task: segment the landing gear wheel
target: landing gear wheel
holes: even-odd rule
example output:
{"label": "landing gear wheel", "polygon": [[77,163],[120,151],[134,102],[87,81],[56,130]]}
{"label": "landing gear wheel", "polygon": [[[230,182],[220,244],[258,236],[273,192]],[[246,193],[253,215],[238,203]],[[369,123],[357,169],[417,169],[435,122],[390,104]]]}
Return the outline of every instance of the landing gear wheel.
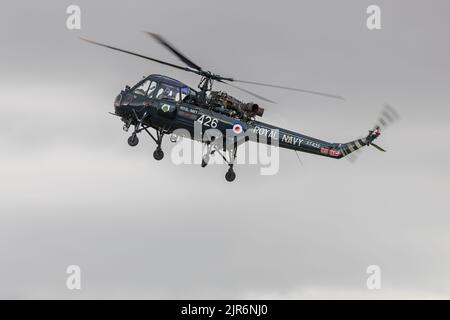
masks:
{"label": "landing gear wheel", "polygon": [[225,179],[229,182],[231,182],[235,180],[236,176],[235,172],[230,168],[227,172],[225,176]]}
{"label": "landing gear wheel", "polygon": [[159,161],[163,159],[164,155],[164,153],[161,148],[157,148],[154,152],[153,155],[154,159]]}
{"label": "landing gear wheel", "polygon": [[138,145],[139,141],[138,136],[137,138],[136,134],[133,134],[128,138],[128,142],[129,146],[133,147],[137,145]]}

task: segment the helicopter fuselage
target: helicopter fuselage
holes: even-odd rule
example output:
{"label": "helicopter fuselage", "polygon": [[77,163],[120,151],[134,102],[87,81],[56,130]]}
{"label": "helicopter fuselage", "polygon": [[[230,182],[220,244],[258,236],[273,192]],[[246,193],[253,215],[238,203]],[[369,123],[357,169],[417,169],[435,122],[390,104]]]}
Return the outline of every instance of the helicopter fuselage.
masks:
{"label": "helicopter fuselage", "polygon": [[[275,102],[234,83],[242,83],[294,91],[343,100],[341,96],[321,92],[221,76],[203,68],[188,58],[160,35],[150,32],[144,32],[168,50],[183,62],[183,66],[105,44],[82,38],[86,42],[194,74],[201,76],[198,92],[178,80],[160,75],[151,75],[143,79],[132,88],[128,87],[119,94],[115,101],[115,115],[119,116],[125,124],[123,129],[127,132],[130,126],[134,124],[134,131],[128,139],[129,146],[136,146],[139,141],[137,134],[145,130],[158,145],[152,156],[157,160],[162,160],[164,156],[161,146],[164,134],[171,133],[177,135],[182,131],[191,139],[198,140],[207,145],[207,150],[202,160],[202,167],[206,167],[210,155],[218,151],[230,167],[225,176],[227,181],[234,181],[235,175],[233,168],[238,146],[247,141],[251,141],[332,158],[339,159],[365,146],[371,145],[382,151],[386,151],[372,142],[380,135],[380,126],[375,127],[366,137],[345,143],[331,143],[255,120],[257,116],[262,116],[265,109],[252,102],[244,103],[222,91],[212,91],[212,85],[214,81],[227,85],[266,102],[273,103]],[[156,138],[148,129],[156,129]],[[220,148],[228,154],[228,161],[220,150]]]}
{"label": "helicopter fuselage", "polygon": [[[224,139],[233,136],[238,144],[250,141],[272,145],[284,148],[338,159],[344,157],[341,148],[341,144],[331,143],[252,119],[245,120],[230,116],[225,113],[213,110],[207,106],[202,106],[180,101],[168,99],[159,99],[145,95],[135,94],[132,89],[124,90],[115,100],[115,115],[120,116],[127,125],[139,125],[151,127],[164,134],[170,134],[182,130],[189,133],[188,137],[206,143],[211,136],[203,133],[208,132],[214,132],[213,135],[221,134]],[[222,145],[224,150],[232,148],[234,144],[224,141]],[[196,132],[196,128],[201,128],[201,135]]]}

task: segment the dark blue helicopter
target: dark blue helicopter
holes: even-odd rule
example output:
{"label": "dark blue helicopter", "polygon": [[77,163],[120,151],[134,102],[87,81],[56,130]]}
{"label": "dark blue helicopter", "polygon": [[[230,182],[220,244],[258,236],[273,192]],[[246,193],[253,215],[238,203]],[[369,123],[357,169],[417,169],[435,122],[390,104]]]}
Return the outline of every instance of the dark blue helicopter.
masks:
{"label": "dark blue helicopter", "polygon": [[[159,35],[146,32],[178,57],[187,67],[182,66],[82,38],[87,42],[132,55],[175,68],[200,75],[201,79],[197,90],[175,79],[166,76],[153,74],[145,78],[132,87],[127,86],[114,100],[114,115],[119,116],[124,123],[123,129],[127,132],[132,125],[134,129],[128,140],[129,146],[135,146],[139,143],[138,134],[144,130],[154,140],[157,146],[153,154],[155,160],[161,160],[164,156],[161,145],[164,136],[182,130],[189,133],[188,137],[194,140],[196,136],[195,128],[199,128],[204,133],[197,138],[208,146],[202,160],[203,168],[208,164],[209,156],[218,152],[229,166],[225,179],[233,182],[236,176],[233,167],[239,145],[248,141],[263,143],[297,151],[338,159],[342,158],[364,146],[373,146],[382,151],[386,151],[372,142],[380,135],[380,127],[376,127],[364,138],[345,143],[331,143],[288,130],[256,120],[256,117],[262,117],[264,109],[254,102],[245,103],[222,91],[212,91],[213,80],[225,84],[272,104],[273,101],[230,83],[237,82],[301,92],[339,99],[344,99],[339,96],[320,92],[236,79],[221,76],[202,69]],[[213,135],[205,133],[214,129]],[[157,132],[153,135],[149,129],[153,129]]]}

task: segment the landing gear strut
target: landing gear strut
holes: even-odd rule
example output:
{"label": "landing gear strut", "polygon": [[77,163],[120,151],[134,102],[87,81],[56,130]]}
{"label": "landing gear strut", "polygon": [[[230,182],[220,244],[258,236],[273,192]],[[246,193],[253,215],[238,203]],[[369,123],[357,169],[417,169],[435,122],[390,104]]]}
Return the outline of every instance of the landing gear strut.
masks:
{"label": "landing gear strut", "polygon": [[211,150],[213,145],[210,143],[214,141],[209,141],[207,142],[206,143],[206,152],[202,159],[202,161],[201,165],[203,168],[207,166],[210,158],[210,155],[213,155],[215,151],[216,150]]}
{"label": "landing gear strut", "polygon": [[[162,151],[161,144],[163,139],[164,133],[163,129],[156,129],[156,138],[148,129],[151,127],[143,123],[144,119],[148,116],[146,112],[140,119],[134,110],[134,117],[137,123],[136,123],[134,131],[128,139],[128,144],[133,147],[139,144],[139,140],[137,134],[142,131],[146,131],[150,137],[154,140],[157,145],[157,147],[153,154],[154,159],[159,161],[163,159],[165,153]],[[131,120],[124,120],[125,123],[124,128],[128,129],[131,123]]]}
{"label": "landing gear strut", "polygon": [[[229,161],[223,152],[216,147],[218,146],[214,145],[214,146],[210,143],[206,143],[207,145],[207,150],[205,155],[202,159],[202,163],[201,165],[202,167],[206,167],[208,163],[210,155],[212,155],[217,151],[222,157],[227,164],[228,164],[229,168],[225,175],[225,179],[229,182],[235,181],[236,175],[233,169],[234,162],[236,158],[237,152],[237,145],[235,144],[233,148],[233,150],[227,150],[229,157]],[[212,148],[213,147],[216,149],[211,150]]]}
{"label": "landing gear strut", "polygon": [[[137,122],[135,126],[134,130],[132,134],[128,139],[128,145],[132,147],[138,146],[139,140],[137,136],[137,135],[141,130],[142,124],[147,115],[145,112],[143,116],[140,120],[135,111],[134,115]],[[131,118],[123,121],[126,123],[124,124],[123,129],[126,133],[127,132],[130,126],[132,121]]]}
{"label": "landing gear strut", "polygon": [[151,137],[155,142],[157,145],[157,147],[153,154],[154,159],[158,161],[162,160],[164,156],[164,152],[162,150],[161,145],[164,134],[162,130],[156,130],[157,137],[156,138],[149,132],[147,128],[144,128],[144,129]]}
{"label": "landing gear strut", "polygon": [[230,160],[227,162],[229,166],[229,168],[225,176],[225,179],[229,182],[235,181],[236,175],[233,169],[234,162],[236,158],[237,154],[237,144],[235,143],[233,147],[233,150],[229,150],[229,156]]}

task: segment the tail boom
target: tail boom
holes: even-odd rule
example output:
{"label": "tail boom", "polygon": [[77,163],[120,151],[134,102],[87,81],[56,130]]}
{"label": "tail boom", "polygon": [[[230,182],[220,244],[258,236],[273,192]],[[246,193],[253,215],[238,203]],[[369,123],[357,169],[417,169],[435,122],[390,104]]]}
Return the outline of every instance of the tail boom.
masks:
{"label": "tail boom", "polygon": [[[338,159],[342,158],[352,153],[365,146],[370,146],[375,139],[379,137],[381,133],[379,127],[369,131],[369,134],[364,138],[351,141],[347,143],[332,143],[287,130],[275,127],[261,122],[253,123],[253,130],[257,135],[257,142],[261,142],[269,144],[275,139],[278,143],[278,147],[302,152]],[[266,139],[259,140],[262,135]],[[378,148],[379,148],[383,151],[380,147],[373,145]]]}
{"label": "tail boom", "polygon": [[381,134],[380,128],[377,127],[373,130],[369,130],[369,133],[367,137],[351,141],[350,142],[341,144],[342,143],[336,144],[337,143],[330,144],[330,148],[321,148],[320,152],[323,155],[337,159],[342,158],[360,149],[365,146],[369,146],[372,145],[381,151],[385,152],[386,151],[372,142],[378,138]]}

